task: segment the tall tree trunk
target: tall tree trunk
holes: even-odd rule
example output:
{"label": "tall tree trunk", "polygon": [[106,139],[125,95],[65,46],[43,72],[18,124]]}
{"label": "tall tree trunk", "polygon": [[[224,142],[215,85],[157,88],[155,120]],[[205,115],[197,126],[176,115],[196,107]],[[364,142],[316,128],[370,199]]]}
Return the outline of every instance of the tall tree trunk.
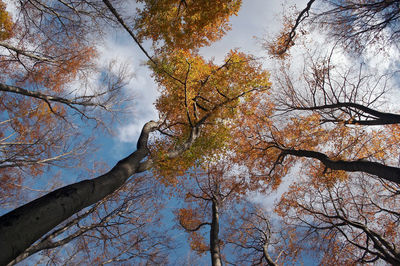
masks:
{"label": "tall tree trunk", "polygon": [[214,266],[222,266],[220,254],[219,236],[219,216],[218,203],[216,200],[212,200],[212,219],[210,233],[210,249],[212,264]]}
{"label": "tall tree trunk", "polygon": [[127,157],[119,162],[106,174],[90,180],[86,180],[63,187],[47,194],[0,217],[0,265],[5,265],[10,262],[41,237],[63,221],[84,208],[93,204],[115,191],[123,185],[130,176],[141,171],[146,170],[141,162],[148,154],[147,144],[149,133],[153,131],[158,127],[158,123],[151,121],[144,125],[137,144],[137,150]]}

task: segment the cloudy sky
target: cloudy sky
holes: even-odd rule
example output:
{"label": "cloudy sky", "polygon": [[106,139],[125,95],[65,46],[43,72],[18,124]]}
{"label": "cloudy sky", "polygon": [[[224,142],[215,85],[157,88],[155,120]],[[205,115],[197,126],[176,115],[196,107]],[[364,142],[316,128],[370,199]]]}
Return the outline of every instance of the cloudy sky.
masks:
{"label": "cloudy sky", "polygon": [[[143,64],[147,59],[127,33],[113,29],[113,31],[108,33],[105,44],[99,45],[100,59],[99,63],[104,65],[113,60],[128,65],[134,76],[125,89],[135,99],[132,107],[134,111],[132,115],[121,121],[116,130],[114,138],[99,138],[99,144],[103,144],[97,157],[107,162],[111,166],[117,161],[124,157],[135,149],[137,140],[143,125],[150,120],[157,120],[158,116],[153,104],[158,96],[157,87],[150,75],[150,71]],[[269,59],[262,46],[262,41],[280,30],[282,13],[294,4],[300,10],[306,6],[307,0],[293,0],[289,1],[279,0],[244,0],[238,15],[231,18],[232,29],[219,41],[208,47],[202,48],[199,53],[208,59],[213,59],[220,64],[231,49],[235,49],[252,54],[261,59],[266,69],[272,70],[274,66],[273,61]],[[374,67],[379,71],[385,71],[392,66],[390,60],[384,57],[378,57],[371,53],[367,53],[366,62]],[[271,209],[273,200],[268,200],[262,195],[256,195],[253,199],[259,202],[263,202],[266,208]],[[275,199],[283,192],[291,180],[286,178],[287,182],[275,192]],[[338,56],[336,60],[340,60],[344,65],[351,64],[350,60],[343,56]],[[316,33],[309,38],[323,43],[325,39]],[[292,52],[299,56],[304,50],[300,48]],[[180,236],[184,237],[186,233],[182,232]]]}
{"label": "cloudy sky", "polygon": [[[231,49],[239,49],[244,52],[253,54],[258,57],[266,55],[261,46],[261,40],[265,38],[267,33],[271,34],[279,29],[281,24],[280,17],[283,10],[283,4],[286,8],[295,2],[299,8],[303,8],[307,1],[303,0],[292,1],[270,0],[244,0],[238,15],[231,18],[232,30],[223,38],[209,47],[203,48],[199,51],[203,56],[209,59],[214,58],[216,63],[220,63]],[[118,32],[109,35],[106,45],[103,50],[106,59],[116,58],[126,61],[130,64],[134,71],[136,77],[129,83],[129,88],[136,100],[134,107],[135,111],[131,121],[125,121],[119,128],[117,141],[122,142],[136,142],[142,126],[146,122],[152,119],[157,119],[157,114],[154,108],[153,103],[157,97],[157,88],[150,76],[150,72],[142,64],[146,58],[129,37],[125,33]]]}
{"label": "cloudy sky", "polygon": [[[127,33],[113,29],[106,37],[105,43],[99,46],[99,64],[107,65],[110,61],[115,60],[120,63],[128,65],[134,76],[126,87],[127,93],[135,99],[132,107],[134,112],[118,125],[115,136],[111,138],[99,138],[98,141],[101,147],[100,152],[95,156],[107,162],[110,166],[131,152],[135,149],[137,140],[143,125],[150,120],[157,120],[158,116],[153,104],[158,97],[157,86],[151,77],[150,72],[143,64],[147,59]],[[274,66],[273,61],[269,59],[262,46],[262,41],[280,30],[282,13],[294,4],[300,10],[306,6],[307,0],[244,0],[238,15],[231,18],[232,29],[219,41],[210,46],[201,49],[199,53],[208,59],[213,59],[220,64],[231,49],[235,49],[252,54],[261,59],[266,69],[272,70]],[[392,63],[388,57],[378,57],[372,53],[368,53],[364,61],[379,71],[383,72],[391,68]],[[265,207],[270,209],[274,200],[268,200],[262,195],[257,195],[253,198],[259,202],[264,202]],[[345,65],[353,63],[347,57],[343,56],[335,57]],[[285,190],[291,179],[275,192],[275,199]],[[316,33],[309,38],[323,43],[325,39]],[[301,47],[293,52],[299,56],[304,51]],[[393,53],[398,51],[393,49]],[[182,231],[182,236],[186,235]]]}
{"label": "cloudy sky", "polygon": [[[101,48],[104,55],[102,58],[105,61],[116,59],[120,61],[129,63],[135,75],[129,84],[128,89],[134,97],[134,115],[119,125],[116,135],[112,142],[107,142],[106,150],[112,150],[111,157],[107,160],[110,165],[132,152],[132,147],[135,147],[139,135],[143,125],[150,120],[157,120],[158,116],[153,104],[156,99],[158,94],[156,85],[150,76],[150,72],[143,64],[147,59],[128,35],[124,32],[114,32],[107,37],[106,47]],[[231,17],[231,21],[232,29],[222,39],[214,43],[209,47],[205,47],[200,50],[201,55],[208,59],[213,59],[218,63],[222,63],[225,56],[231,49],[238,49],[243,52],[251,54],[260,58],[266,70],[272,70],[274,66],[273,62],[267,55],[262,46],[263,40],[268,40],[269,36],[272,36],[281,29],[282,21],[282,14],[294,5],[300,10],[306,6],[307,0],[294,0],[290,1],[278,0],[244,0],[241,8],[237,16]],[[290,179],[285,179],[285,181],[269,200],[265,200],[265,195],[253,195],[252,198],[259,203],[262,203],[266,209],[271,209],[275,199],[278,199],[286,189],[290,183]],[[302,49],[298,49],[295,53],[300,54]]]}
{"label": "cloudy sky", "polygon": [[[249,53],[261,59],[266,69],[271,70],[273,76],[274,63],[267,55],[265,51],[262,47],[263,40],[267,40],[275,33],[280,30],[282,23],[282,14],[294,5],[300,10],[306,7],[307,0],[293,0],[289,1],[277,0],[244,0],[238,15],[231,18],[232,30],[227,33],[222,39],[214,43],[209,47],[205,47],[200,50],[201,55],[208,59],[213,59],[220,64],[231,49],[238,49],[243,52]],[[119,148],[126,146],[119,143],[135,143],[138,137],[143,124],[149,120],[158,118],[157,113],[153,105],[158,93],[156,85],[150,76],[150,72],[146,67],[142,65],[147,59],[128,35],[124,32],[113,32],[108,35],[105,47],[100,47],[102,61],[108,61],[114,59],[120,62],[124,62],[128,63],[135,76],[128,85],[127,90],[135,97],[134,110],[134,115],[130,120],[124,121],[122,125],[118,128],[118,135],[115,140]],[[389,69],[392,65],[390,58],[384,57],[378,57],[372,52],[366,54],[365,62],[383,72]],[[310,42],[316,42],[321,45],[325,45],[325,37],[315,31],[314,33],[307,37]],[[290,51],[295,58],[301,58],[301,54],[305,52],[303,46],[295,47]],[[336,60],[344,65],[352,64],[351,60],[343,56],[336,56]],[[293,66],[302,65],[292,61]],[[392,51],[397,53],[397,49]]]}
{"label": "cloudy sky", "polygon": [[[157,87],[150,76],[150,72],[143,64],[147,59],[125,32],[112,32],[107,39],[106,46],[101,48],[104,55],[102,58],[105,62],[114,59],[120,61],[129,63],[135,75],[129,84],[127,88],[134,97],[134,115],[122,123],[117,130],[117,134],[112,141],[108,141],[104,150],[112,150],[112,152],[103,155],[112,157],[107,161],[110,165],[132,152],[132,148],[136,146],[136,142],[144,123],[150,120],[157,120],[158,116],[153,104],[158,96]],[[274,33],[280,30],[281,24],[281,16],[284,9],[294,4],[300,9],[304,8],[307,2],[306,0],[287,1],[277,0],[244,0],[238,15],[231,18],[232,29],[220,40],[209,47],[202,48],[199,53],[208,59],[213,59],[218,63],[222,63],[225,56],[231,49],[239,49],[240,51],[252,54],[257,57],[263,57],[264,66],[268,70],[272,63],[267,56],[262,46],[262,40],[266,39]],[[184,248],[175,251],[170,260],[182,260],[182,256],[186,259],[194,255],[188,249]],[[264,195],[253,195],[253,199],[259,203],[263,202],[265,207],[271,209],[274,199],[266,201]],[[182,230],[177,232],[177,238],[184,242],[187,237]],[[277,198],[285,189],[286,185],[280,189],[275,193],[274,198]],[[208,264],[209,260],[208,256],[203,256],[203,262]]]}

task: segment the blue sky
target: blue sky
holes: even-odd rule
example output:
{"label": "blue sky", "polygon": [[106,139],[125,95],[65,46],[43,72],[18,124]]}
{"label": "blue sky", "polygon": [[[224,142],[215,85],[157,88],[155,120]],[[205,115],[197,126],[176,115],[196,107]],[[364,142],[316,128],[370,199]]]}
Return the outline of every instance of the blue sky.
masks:
{"label": "blue sky", "polygon": [[[158,116],[153,104],[158,95],[157,86],[150,76],[151,72],[143,64],[147,59],[136,45],[125,32],[113,29],[107,35],[105,44],[99,44],[99,65],[104,65],[113,60],[122,63],[127,64],[134,75],[125,89],[128,95],[134,98],[132,105],[133,111],[131,115],[125,116],[115,126],[113,136],[98,134],[94,143],[100,147],[97,153],[88,155],[88,160],[94,163],[99,160],[105,161],[111,168],[119,160],[131,153],[136,148],[136,142],[143,124],[150,120],[157,120]],[[261,42],[280,29],[281,25],[281,15],[284,10],[295,3],[299,9],[304,8],[307,1],[303,0],[286,1],[282,0],[244,0],[238,15],[231,18],[232,30],[223,38],[209,47],[201,48],[200,53],[207,58],[214,58],[217,62],[221,62],[230,49],[238,49],[244,52],[250,53],[258,57],[263,57],[265,69],[273,69],[273,64],[262,47]],[[74,169],[63,172],[71,178],[61,178],[65,184],[74,182],[83,177],[76,175]],[[386,61],[382,62],[372,55],[366,59],[374,65],[390,69],[390,64]],[[282,193],[288,184],[286,182],[274,198],[267,199],[266,208],[270,208],[272,201]],[[184,247],[172,256],[191,256],[190,251]],[[166,208],[166,219],[170,220],[172,226],[172,217],[167,212],[174,207],[176,201],[172,200],[168,203],[172,206]],[[182,231],[177,231],[177,238],[185,244],[186,234]],[[265,195],[256,195],[253,199],[260,203],[266,200]],[[208,254],[203,257],[202,263],[209,263],[210,260]],[[44,183],[37,183],[34,187],[43,187]],[[301,54],[301,48],[294,53]],[[150,46],[145,42],[146,47],[150,50]],[[346,61],[346,57],[340,59]]]}
{"label": "blue sky", "polygon": [[[237,16],[231,17],[232,30],[227,33],[222,39],[214,43],[209,47],[202,48],[200,52],[204,57],[209,59],[214,58],[216,62],[221,62],[227,53],[232,49],[239,49],[244,52],[250,53],[258,57],[264,57],[267,55],[261,46],[261,39],[265,38],[267,33],[273,33],[280,29],[280,16],[283,10],[283,5],[288,6],[294,3],[301,8],[306,1],[256,0],[245,0]],[[135,97],[134,114],[131,121],[126,121],[119,129],[117,141],[135,143],[140,132],[142,125],[146,122],[152,119],[158,119],[157,114],[152,104],[157,97],[157,88],[150,76],[150,71],[145,66],[141,65],[146,59],[126,33],[120,32],[112,32],[107,40],[107,46],[104,50],[106,58],[112,58],[116,56],[129,62],[135,73],[135,77],[127,87]]]}
{"label": "blue sky", "polygon": [[[158,116],[153,104],[158,94],[156,85],[150,76],[150,72],[143,64],[147,59],[135,44],[125,32],[114,30],[107,35],[105,46],[99,46],[101,60],[98,64],[105,64],[111,60],[116,60],[121,63],[126,63],[135,75],[126,88],[128,94],[134,97],[132,115],[124,118],[116,128],[114,137],[100,136],[96,141],[100,147],[99,153],[93,156],[92,160],[101,159],[111,166],[119,160],[129,154],[135,149],[137,139],[144,123],[150,120],[157,120]],[[216,62],[221,62],[229,50],[236,49],[252,54],[258,57],[263,57],[265,69],[272,69],[276,66],[268,57],[261,44],[263,39],[267,39],[281,28],[281,13],[294,3],[300,9],[304,8],[307,1],[253,0],[244,0],[238,16],[231,18],[232,30],[223,38],[209,47],[201,48],[200,53],[208,59],[214,58]],[[392,63],[386,57],[377,57],[373,54],[368,54],[360,60],[383,72],[390,68]],[[176,238],[182,243],[182,248],[177,250],[171,257],[171,261],[187,256],[194,255],[185,246],[186,234],[182,231],[177,231]],[[257,195],[252,198],[267,208],[271,208],[271,203],[283,192],[290,182],[290,178],[278,191],[274,196],[267,198],[263,195]],[[175,207],[176,202],[173,198],[169,203],[165,212],[166,219],[173,225],[173,217],[167,212]],[[338,54],[337,59],[343,66],[354,63],[351,59]],[[323,36],[316,34],[310,39],[322,45],[325,45]],[[205,266],[210,261],[208,253],[198,262]],[[303,47],[294,50],[293,54],[299,58],[304,51]],[[313,259],[304,259],[308,265],[316,263]],[[294,67],[301,67],[301,64],[294,63]]]}
{"label": "blue sky", "polygon": [[[108,36],[106,46],[103,50],[105,54],[103,60],[109,60],[116,57],[129,63],[134,71],[135,76],[129,84],[127,90],[134,96],[133,115],[122,123],[117,130],[115,138],[103,141],[105,145],[103,151],[113,151],[97,155],[107,161],[110,165],[132,152],[144,123],[150,120],[156,120],[158,116],[153,104],[158,94],[156,85],[150,77],[150,72],[142,63],[147,59],[129,37],[123,32],[113,32]],[[299,8],[303,8],[307,1],[253,0],[245,0],[237,16],[231,18],[232,29],[220,40],[208,47],[202,48],[199,52],[208,59],[214,58],[216,62],[221,63],[227,53],[233,48],[263,58],[266,70],[271,62],[262,46],[262,40],[271,36],[280,29],[283,9],[295,3]],[[175,236],[177,241],[180,242],[181,248],[171,253],[171,262],[181,262],[192,257],[196,257],[195,252],[190,251],[186,244],[187,235],[181,230],[176,230]],[[262,195],[258,195],[253,199],[267,208],[271,208],[272,202],[284,191],[284,187],[268,200]],[[167,213],[176,207],[176,200],[171,199],[165,211],[165,219],[170,221],[173,227],[173,216]],[[210,264],[209,254],[205,254],[195,262],[199,265],[206,265]]]}

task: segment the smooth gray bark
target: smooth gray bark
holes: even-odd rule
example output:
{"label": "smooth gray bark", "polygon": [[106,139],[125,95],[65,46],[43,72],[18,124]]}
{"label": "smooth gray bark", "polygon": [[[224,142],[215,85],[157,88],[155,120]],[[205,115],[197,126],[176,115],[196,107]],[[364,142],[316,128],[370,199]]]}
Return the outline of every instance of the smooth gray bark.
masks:
{"label": "smooth gray bark", "polygon": [[30,246],[41,237],[63,221],[84,208],[90,206],[116,190],[124,184],[129,177],[136,173],[146,170],[141,161],[148,155],[147,143],[150,132],[154,131],[159,126],[158,122],[150,121],[143,128],[137,144],[137,150],[124,159],[120,161],[107,173],[94,179],[81,181],[58,189],[20,207],[0,217],[0,265],[4,265],[10,262]]}
{"label": "smooth gray bark", "polygon": [[215,199],[212,202],[212,219],[210,231],[210,249],[212,264],[212,266],[222,266],[220,253],[219,236],[219,216],[218,203]]}

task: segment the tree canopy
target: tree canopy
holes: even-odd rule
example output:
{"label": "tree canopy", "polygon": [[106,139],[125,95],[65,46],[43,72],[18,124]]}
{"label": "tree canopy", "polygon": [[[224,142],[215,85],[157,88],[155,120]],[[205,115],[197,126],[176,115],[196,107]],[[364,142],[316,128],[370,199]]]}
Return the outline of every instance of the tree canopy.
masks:
{"label": "tree canopy", "polygon": [[[199,1],[190,0],[162,1],[23,0],[7,3],[0,0],[0,211],[0,265],[12,265],[28,259],[49,264],[172,264],[170,253],[177,249],[192,250],[196,259],[208,254],[212,265],[234,264],[247,265],[279,265],[302,262],[304,258],[326,265],[385,263],[396,265],[400,263],[399,241],[400,121],[395,99],[398,95],[398,51],[399,1],[361,0],[343,1],[311,0],[298,10],[294,8],[283,14],[281,31],[266,41],[263,47],[270,60],[242,52],[240,48],[231,47],[222,61],[206,58],[201,49],[223,38],[231,28],[230,17],[240,14],[241,0]],[[159,117],[143,124],[136,143],[128,155],[111,167],[96,155],[96,143],[113,136],[113,128],[133,115],[129,110],[134,103],[127,89],[134,73],[131,66],[114,60],[103,62],[101,47],[111,30],[122,35],[121,40],[137,47],[146,60],[142,67],[149,71],[159,93],[154,105]],[[370,62],[379,57],[387,59],[389,67],[373,68]],[[186,247],[178,246],[180,229],[187,235]],[[197,264],[189,258],[175,263]]]}

